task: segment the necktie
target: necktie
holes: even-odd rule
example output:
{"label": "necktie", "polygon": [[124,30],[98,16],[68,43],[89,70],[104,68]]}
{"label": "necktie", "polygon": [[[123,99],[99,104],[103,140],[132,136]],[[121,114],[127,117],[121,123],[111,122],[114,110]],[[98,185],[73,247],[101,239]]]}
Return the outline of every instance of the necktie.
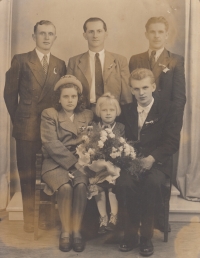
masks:
{"label": "necktie", "polygon": [[96,100],[101,96],[103,95],[104,91],[104,86],[103,81],[102,70],[101,63],[99,57],[99,53],[96,53],[95,56],[95,86]]}
{"label": "necktie", "polygon": [[152,71],[155,64],[155,58],[156,52],[154,49],[151,53],[150,58],[150,67]]}
{"label": "necktie", "polygon": [[48,68],[47,55],[44,55],[43,58],[43,67],[45,75],[47,74]]}

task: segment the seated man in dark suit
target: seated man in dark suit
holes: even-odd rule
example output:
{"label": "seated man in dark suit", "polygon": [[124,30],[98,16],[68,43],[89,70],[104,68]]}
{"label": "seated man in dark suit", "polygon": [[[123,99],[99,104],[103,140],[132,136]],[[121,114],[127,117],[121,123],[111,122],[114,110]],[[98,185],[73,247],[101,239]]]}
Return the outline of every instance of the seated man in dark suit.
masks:
{"label": "seated man in dark suit", "polygon": [[161,99],[157,97],[153,97],[152,94],[156,89],[155,79],[153,73],[147,69],[142,68],[132,71],[130,78],[130,83],[131,91],[137,101],[123,106],[122,109],[125,127],[125,134],[128,140],[137,141],[137,151],[142,155],[141,162],[142,171],[140,172],[139,179],[135,180],[131,175],[122,173],[117,181],[116,188],[116,193],[119,204],[119,207],[123,207],[126,202],[123,220],[124,236],[119,246],[120,251],[128,251],[137,246],[139,241],[138,234],[139,226],[140,228],[140,255],[147,256],[153,254],[154,250],[153,245],[151,240],[153,235],[154,223],[155,207],[158,197],[162,199],[161,189],[167,177],[171,177],[171,156],[178,150],[179,146],[180,132],[178,128],[178,122],[172,102],[167,101],[165,102]]}
{"label": "seated man in dark suit", "polygon": [[177,116],[180,121],[179,125],[181,130],[182,126],[182,122],[185,103],[186,102],[185,89],[184,61],[183,57],[176,54],[172,53],[165,48],[165,44],[168,37],[169,31],[168,33],[169,25],[167,21],[164,17],[152,17],[147,21],[146,26],[146,30],[145,35],[149,43],[149,48],[146,52],[134,55],[130,58],[129,65],[130,74],[134,69],[141,68],[146,68],[152,70],[155,78],[156,85],[156,89],[153,95],[158,95],[164,100],[169,100],[174,102],[177,113]]}

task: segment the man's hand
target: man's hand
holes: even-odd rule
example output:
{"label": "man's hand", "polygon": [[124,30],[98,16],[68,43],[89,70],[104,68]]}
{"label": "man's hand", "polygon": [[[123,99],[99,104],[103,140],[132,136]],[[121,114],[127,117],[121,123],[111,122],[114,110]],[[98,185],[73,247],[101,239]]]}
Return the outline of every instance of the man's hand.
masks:
{"label": "man's hand", "polygon": [[143,172],[147,170],[150,170],[152,166],[155,161],[156,160],[152,157],[154,156],[149,155],[148,157],[142,158],[140,162],[141,162],[142,171],[140,172]]}

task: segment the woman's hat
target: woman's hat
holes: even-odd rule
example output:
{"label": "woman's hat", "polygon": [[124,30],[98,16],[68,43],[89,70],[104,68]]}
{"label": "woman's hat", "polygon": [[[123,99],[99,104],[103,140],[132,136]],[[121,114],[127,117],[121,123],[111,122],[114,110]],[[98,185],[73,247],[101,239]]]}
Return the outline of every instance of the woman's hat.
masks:
{"label": "woman's hat", "polygon": [[71,75],[66,75],[62,77],[61,77],[59,81],[55,84],[54,89],[55,92],[60,86],[65,85],[70,83],[75,85],[79,88],[81,93],[82,93],[82,85],[81,83],[75,76]]}

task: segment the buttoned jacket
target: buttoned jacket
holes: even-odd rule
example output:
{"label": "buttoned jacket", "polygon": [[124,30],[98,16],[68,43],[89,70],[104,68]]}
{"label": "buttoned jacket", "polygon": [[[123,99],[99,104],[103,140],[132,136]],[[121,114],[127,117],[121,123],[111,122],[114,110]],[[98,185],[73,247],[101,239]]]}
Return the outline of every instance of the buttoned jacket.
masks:
{"label": "buttoned jacket", "polygon": [[[131,102],[132,100],[130,89],[128,85],[129,76],[129,72],[128,65],[126,58],[120,55],[106,51],[105,52],[105,57],[103,74],[104,88],[104,93],[109,92],[116,97],[116,98],[122,105]],[[77,77],[81,82],[83,86],[83,94],[86,98],[88,107],[90,102],[90,92],[92,80],[91,75],[90,69],[89,52],[87,52],[71,58],[70,57],[68,65],[67,74],[71,74]]]}
{"label": "buttoned jacket", "polygon": [[45,75],[42,65],[35,50],[27,53],[15,55],[12,60],[11,67],[6,74],[6,80],[4,92],[4,96],[5,102],[13,124],[13,136],[17,139],[31,141],[40,140],[40,129],[41,113],[44,109],[52,106],[52,98],[55,84],[62,76],[66,74],[66,67],[65,62],[50,54],[48,73]]}
{"label": "buttoned jacket", "polygon": [[42,169],[42,174],[53,169],[61,167],[68,171],[78,160],[75,154],[75,150],[78,144],[82,143],[82,136],[87,133],[86,129],[88,125],[93,119],[93,112],[89,110],[85,110],[82,112],[74,114],[74,121],[72,122],[64,110],[58,111],[53,108],[43,110],[41,118],[41,130],[42,148],[44,159]]}

